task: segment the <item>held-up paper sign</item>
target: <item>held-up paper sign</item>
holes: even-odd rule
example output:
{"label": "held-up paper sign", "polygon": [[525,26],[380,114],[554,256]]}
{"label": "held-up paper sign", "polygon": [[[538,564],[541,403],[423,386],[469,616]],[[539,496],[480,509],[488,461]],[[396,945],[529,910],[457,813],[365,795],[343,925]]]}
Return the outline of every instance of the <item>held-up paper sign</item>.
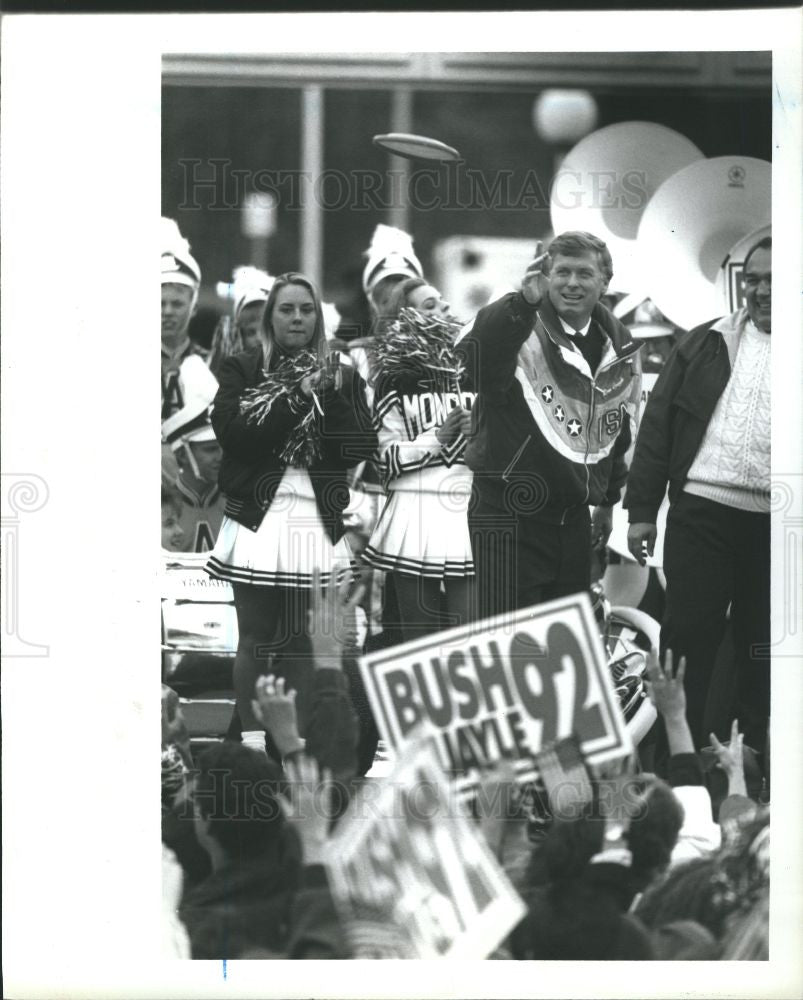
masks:
{"label": "held-up paper sign", "polygon": [[503,941],[525,914],[524,906],[480,834],[462,813],[430,741],[416,734],[389,775],[357,796],[327,849],[325,860],[330,887],[355,958],[485,958]]}
{"label": "held-up paper sign", "polygon": [[442,765],[462,791],[476,784],[476,770],[503,759],[511,760],[521,783],[535,776],[534,754],[554,742],[575,734],[587,762],[594,764],[630,755],[633,748],[619,706],[588,595],[579,594],[434,635],[362,657],[360,667],[382,738],[396,751],[403,747],[417,724],[428,723],[436,730],[435,743]]}

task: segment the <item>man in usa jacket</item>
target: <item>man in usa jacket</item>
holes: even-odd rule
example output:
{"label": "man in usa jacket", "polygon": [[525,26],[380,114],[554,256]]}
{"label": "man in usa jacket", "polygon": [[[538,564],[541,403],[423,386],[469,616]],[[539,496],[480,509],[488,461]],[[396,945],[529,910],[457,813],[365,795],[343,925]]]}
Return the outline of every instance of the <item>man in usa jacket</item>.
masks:
{"label": "man in usa jacket", "polygon": [[546,253],[539,252],[525,274],[521,291],[507,295],[479,311],[471,331],[461,342],[468,372],[478,390],[466,462],[475,472],[469,519],[478,588],[478,612],[481,618],[589,589],[592,546],[604,548],[611,530],[611,508],[618,500],[627,475],[626,458],[642,389],[639,349],[627,329],[600,302],[613,273],[611,256],[603,241],[589,233],[567,232],[555,237]]}

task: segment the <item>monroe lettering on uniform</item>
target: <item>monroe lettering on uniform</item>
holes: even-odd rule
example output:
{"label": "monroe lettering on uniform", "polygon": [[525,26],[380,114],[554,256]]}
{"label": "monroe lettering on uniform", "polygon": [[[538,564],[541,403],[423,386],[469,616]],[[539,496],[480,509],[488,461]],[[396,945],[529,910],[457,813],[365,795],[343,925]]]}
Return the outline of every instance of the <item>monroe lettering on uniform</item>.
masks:
{"label": "monroe lettering on uniform", "polygon": [[451,411],[460,406],[467,410],[472,407],[476,393],[468,391],[458,392],[425,392],[413,394],[401,394],[401,402],[403,415],[412,439],[422,432],[441,425]]}

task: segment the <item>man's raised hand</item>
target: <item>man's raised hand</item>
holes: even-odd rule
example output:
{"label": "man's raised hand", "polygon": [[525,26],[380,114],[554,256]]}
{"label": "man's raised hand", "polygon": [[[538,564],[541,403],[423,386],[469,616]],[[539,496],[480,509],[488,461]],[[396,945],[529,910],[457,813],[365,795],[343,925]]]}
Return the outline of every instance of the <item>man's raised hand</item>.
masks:
{"label": "man's raised hand", "polygon": [[521,292],[526,301],[532,306],[538,306],[546,294],[546,277],[543,269],[549,255],[543,249],[541,241],[537,242],[535,258],[528,267],[522,281]]}

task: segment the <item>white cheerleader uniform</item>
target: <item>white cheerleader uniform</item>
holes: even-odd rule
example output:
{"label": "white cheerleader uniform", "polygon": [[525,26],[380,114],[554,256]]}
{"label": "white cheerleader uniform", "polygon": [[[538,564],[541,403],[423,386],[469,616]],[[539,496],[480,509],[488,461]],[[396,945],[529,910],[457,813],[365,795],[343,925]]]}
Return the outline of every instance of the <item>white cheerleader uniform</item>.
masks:
{"label": "white cheerleader uniform", "polygon": [[319,569],[322,585],[326,585],[334,569],[340,579],[351,565],[351,550],[345,534],[334,546],[324,527],[320,517],[311,481],[307,470],[288,466],[262,522],[256,531],[252,531],[225,515],[207,567],[210,576],[235,583],[303,589],[311,589],[313,568]]}
{"label": "white cheerleader uniform", "polygon": [[381,570],[437,579],[474,576],[474,571],[467,517],[473,473],[464,464],[465,437],[461,435],[448,444],[441,444],[436,433],[450,411],[460,405],[469,410],[477,394],[467,391],[455,392],[419,389],[409,393],[393,389],[376,402],[375,417],[380,457],[384,465],[389,496],[363,555],[364,561]]}

